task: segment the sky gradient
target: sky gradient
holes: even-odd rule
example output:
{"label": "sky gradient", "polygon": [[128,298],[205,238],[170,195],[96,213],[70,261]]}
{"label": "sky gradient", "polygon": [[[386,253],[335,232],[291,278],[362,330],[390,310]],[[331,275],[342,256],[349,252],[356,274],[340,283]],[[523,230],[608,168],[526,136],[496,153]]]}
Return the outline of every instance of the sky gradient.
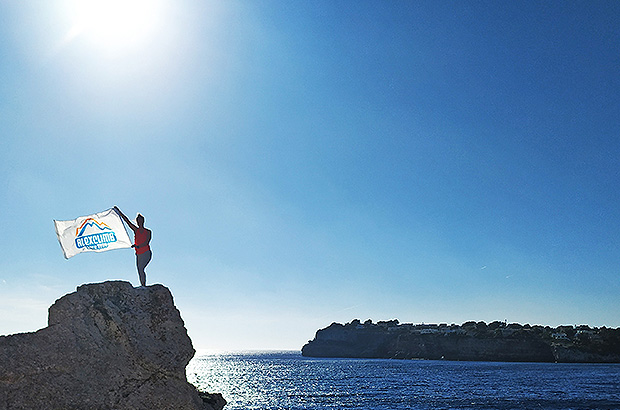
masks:
{"label": "sky gradient", "polygon": [[420,323],[456,323],[499,320],[555,326],[563,324],[620,327],[620,165],[620,2],[566,2],[316,1],[312,2],[155,0],[120,22],[125,12],[116,11],[102,20],[79,10],[75,1],[0,1],[0,199],[0,335],[35,330],[46,326],[48,306],[83,283],[120,279],[139,285],[132,249],[86,254],[65,260],[55,235],[52,219],[70,219],[118,206],[130,217],[142,212],[152,233],[153,258],[147,269],[147,282],[169,286],[197,349],[299,349],[321,327],[358,318]]}

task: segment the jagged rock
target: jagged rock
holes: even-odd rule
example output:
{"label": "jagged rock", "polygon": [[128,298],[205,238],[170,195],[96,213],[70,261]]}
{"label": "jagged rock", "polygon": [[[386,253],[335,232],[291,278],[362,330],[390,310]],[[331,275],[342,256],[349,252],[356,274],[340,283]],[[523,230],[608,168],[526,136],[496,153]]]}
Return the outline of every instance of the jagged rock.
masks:
{"label": "jagged rock", "polygon": [[76,291],[59,299],[49,309],[48,327],[35,332],[0,337],[0,410],[27,409],[31,410],[80,409],[123,410],[128,409],[220,410],[225,403],[221,395],[211,395],[211,403],[202,399],[194,386],[187,382],[185,369],[195,352],[179,312],[174,305],[170,291],[160,284],[136,289],[129,282],[110,281],[104,283],[81,285]]}

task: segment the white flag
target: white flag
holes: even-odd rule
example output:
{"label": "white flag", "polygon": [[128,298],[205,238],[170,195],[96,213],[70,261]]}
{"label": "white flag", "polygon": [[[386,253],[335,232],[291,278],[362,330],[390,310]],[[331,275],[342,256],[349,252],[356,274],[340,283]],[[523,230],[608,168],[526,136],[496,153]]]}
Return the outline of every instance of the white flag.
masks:
{"label": "white flag", "polygon": [[75,220],[61,221],[54,220],[56,232],[65,257],[67,259],[81,252],[101,252],[109,250],[124,248],[130,248],[132,244],[121,219],[114,209],[110,209],[96,214],[79,217]]}

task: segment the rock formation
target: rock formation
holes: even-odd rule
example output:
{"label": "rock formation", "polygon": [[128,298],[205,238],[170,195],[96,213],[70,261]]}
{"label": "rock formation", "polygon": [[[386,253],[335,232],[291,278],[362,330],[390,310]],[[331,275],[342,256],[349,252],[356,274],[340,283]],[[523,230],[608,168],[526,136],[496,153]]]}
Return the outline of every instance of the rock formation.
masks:
{"label": "rock formation", "polygon": [[219,410],[226,404],[221,395],[200,394],[186,379],[185,369],[195,352],[179,312],[174,305],[170,291],[160,284],[136,289],[129,282],[112,281],[103,283],[82,285],[76,291],[57,300],[49,309],[48,327],[33,333],[0,336],[0,410],[28,409],[65,410],[71,409],[132,410],[144,409],[171,410]]}
{"label": "rock formation", "polygon": [[315,339],[303,346],[302,351],[303,356],[318,357],[391,358],[410,359],[525,362],[601,362],[616,363],[620,362],[620,329],[591,329],[587,326],[565,326],[554,328],[494,322],[488,325],[483,322],[468,322],[462,325],[425,325],[399,324],[397,320],[374,324],[369,320],[363,324],[357,319],[345,325],[335,323],[316,332]]}

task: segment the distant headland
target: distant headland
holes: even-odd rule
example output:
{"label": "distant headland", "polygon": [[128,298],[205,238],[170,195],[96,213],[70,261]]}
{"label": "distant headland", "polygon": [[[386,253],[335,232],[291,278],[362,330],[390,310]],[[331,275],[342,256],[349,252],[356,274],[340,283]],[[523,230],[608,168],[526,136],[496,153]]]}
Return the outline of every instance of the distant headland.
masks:
{"label": "distant headland", "polygon": [[490,323],[470,321],[460,325],[450,324],[401,324],[396,320],[373,322],[369,320],[363,323],[356,319],[344,325],[336,323],[317,331],[315,338],[302,347],[302,355],[311,357],[382,358],[469,361],[544,362],[587,363],[620,363],[620,328],[592,327],[586,325],[553,327],[495,321]]}

